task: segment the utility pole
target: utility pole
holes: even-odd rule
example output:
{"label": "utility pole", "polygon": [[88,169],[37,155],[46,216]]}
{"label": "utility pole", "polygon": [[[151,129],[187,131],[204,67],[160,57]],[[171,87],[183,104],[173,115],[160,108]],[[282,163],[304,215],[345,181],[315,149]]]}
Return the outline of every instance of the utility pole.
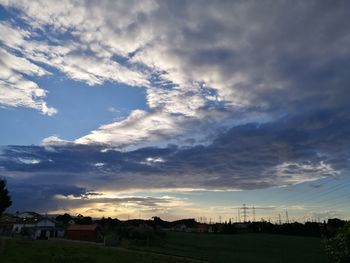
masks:
{"label": "utility pole", "polygon": [[239,207],[238,209],[238,218],[239,224],[241,222],[240,209]]}

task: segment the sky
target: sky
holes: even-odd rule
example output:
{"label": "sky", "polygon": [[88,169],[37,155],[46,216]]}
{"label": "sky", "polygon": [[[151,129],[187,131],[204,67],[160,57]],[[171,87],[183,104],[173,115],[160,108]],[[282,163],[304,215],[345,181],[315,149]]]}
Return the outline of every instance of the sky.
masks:
{"label": "sky", "polygon": [[243,220],[241,206],[248,206],[248,219],[278,221],[280,215],[283,221],[323,220],[334,217],[349,219],[350,183],[350,34],[349,1],[271,1],[145,0],[141,1],[73,0],[52,1],[42,0],[0,0],[0,177],[6,180],[13,200],[10,212],[27,210],[53,214],[64,213],[89,215],[93,217],[112,216],[120,219],[160,217],[164,219],[196,218],[202,221]]}

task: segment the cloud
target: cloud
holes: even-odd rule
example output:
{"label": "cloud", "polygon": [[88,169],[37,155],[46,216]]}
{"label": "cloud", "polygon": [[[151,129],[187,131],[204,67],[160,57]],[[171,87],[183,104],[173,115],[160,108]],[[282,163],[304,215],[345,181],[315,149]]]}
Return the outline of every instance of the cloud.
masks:
{"label": "cloud", "polygon": [[49,107],[43,99],[46,95],[46,91],[42,89],[34,82],[26,79],[24,75],[33,76],[42,76],[48,74],[46,71],[24,58],[18,57],[5,50],[0,48],[0,105],[7,107],[24,107],[36,109],[50,116],[58,112],[55,108]]}
{"label": "cloud", "polygon": [[304,182],[318,180],[316,179],[321,179],[327,177],[334,177],[340,174],[340,172],[335,170],[329,164],[325,164],[322,160],[318,163],[290,163],[288,162],[280,164],[275,167],[277,175],[280,180],[284,181],[286,185],[291,184]]}
{"label": "cloud", "polygon": [[[147,135],[151,144],[158,140],[160,144],[170,137],[183,145],[194,140],[187,136],[188,132],[196,133],[196,127],[213,128],[204,135],[208,144],[223,127],[229,126],[244,116],[250,118],[258,113],[273,120],[284,114],[293,114],[302,108],[331,108],[345,106],[349,98],[348,86],[349,28],[342,26],[348,22],[347,12],[348,2],[341,2],[337,6],[315,1],[292,3],[284,1],[266,3],[225,1],[218,3],[198,1],[151,1],[119,3],[108,1],[66,1],[57,3],[41,1],[2,1],[3,6],[17,8],[20,19],[32,28],[38,36],[49,36],[42,39],[30,35],[22,28],[11,28],[18,33],[4,43],[20,52],[23,57],[58,69],[69,77],[95,86],[108,81],[123,83],[132,86],[140,86],[146,89],[149,112],[142,113],[143,124],[148,126],[139,132],[139,124],[129,121],[141,112],[134,110],[126,120],[105,125],[75,141],[85,143],[110,143],[120,147],[121,143],[118,134],[125,138],[124,127],[127,122],[133,146],[144,147]],[[155,121],[160,123],[158,133],[153,125]],[[194,141],[199,144],[206,140],[202,138]],[[213,122],[213,111],[218,118]],[[184,139],[179,139],[181,132]]]}
{"label": "cloud", "polygon": [[29,76],[41,77],[48,74],[51,68],[57,69],[70,78],[92,85],[99,85],[106,82],[116,82],[145,89],[148,110],[134,109],[125,119],[105,124],[72,142],[53,136],[43,139],[43,146],[5,146],[0,158],[1,173],[18,184],[19,177],[25,184],[61,184],[102,191],[185,189],[227,190],[277,187],[346,174],[349,170],[349,85],[350,29],[345,26],[349,21],[348,15],[349,3],[342,0],[336,5],[323,1],[269,1],[265,2],[249,1],[141,1],[114,2],[110,1],[2,1],[3,6],[17,10],[19,22],[1,23],[0,29],[10,36],[2,39],[1,89],[7,92],[0,99],[3,105],[36,108],[48,114],[55,112],[44,103],[45,92]]}
{"label": "cloud", "polygon": [[69,141],[60,139],[58,136],[52,135],[54,136],[51,136],[47,137],[42,140],[42,145],[46,147],[46,149],[52,149],[52,150],[54,149],[49,147],[53,145],[57,146],[60,145],[65,146],[63,145],[73,144]]}
{"label": "cloud", "polygon": [[147,196],[128,196],[117,193],[110,193],[92,192],[84,188],[73,186],[57,184],[27,184],[23,183],[13,184],[10,181],[9,186],[11,189],[12,198],[16,206],[15,210],[24,211],[29,208],[38,212],[55,214],[68,212],[74,215],[81,214],[100,217],[102,214],[106,216],[122,216],[126,214],[138,216],[142,213],[144,217],[149,218],[156,212],[165,212],[170,209],[174,209],[188,206],[190,203],[184,199],[168,196],[161,196],[157,197]]}
{"label": "cloud", "polygon": [[109,107],[107,110],[112,113],[119,113],[122,111],[114,107]]}
{"label": "cloud", "polygon": [[90,134],[76,140],[75,142],[79,144],[88,144],[93,143],[115,145],[121,148],[126,146],[135,145],[139,146],[143,144],[166,143],[170,143],[173,137],[184,133],[184,128],[180,128],[180,124],[185,122],[183,116],[171,117],[168,114],[159,112],[151,113],[139,110],[134,110],[125,120],[101,126],[98,130],[94,131]]}
{"label": "cloud", "polygon": [[57,58],[53,61],[44,61],[49,65],[57,68],[68,75],[71,79],[83,81],[90,85],[94,85],[101,84],[106,81],[114,81],[118,83],[125,83],[132,86],[142,86],[147,85],[147,81],[146,81],[144,76],[140,73],[132,71],[111,60],[107,59],[94,58],[83,55],[78,55],[68,54],[63,57]]}
{"label": "cloud", "polygon": [[23,163],[26,164],[31,164],[33,165],[38,164],[42,161],[35,159],[29,159],[19,158],[18,160]]}
{"label": "cloud", "polygon": [[46,213],[48,211],[62,207],[60,203],[56,201],[54,197],[57,195],[63,195],[80,196],[86,192],[86,189],[74,186],[55,184],[56,185],[50,184],[32,184],[17,182],[12,184],[10,179],[7,186],[11,188],[11,197],[13,202],[16,206],[14,211],[25,211],[29,209],[29,208],[35,211]]}
{"label": "cloud", "polygon": [[254,122],[264,123],[272,121],[273,117],[270,115],[253,111],[247,112],[232,113],[224,109],[216,109],[204,107],[196,113],[200,117],[187,116],[180,114],[169,113],[162,111],[157,111],[149,112],[141,110],[135,110],[131,112],[127,118],[116,122],[100,126],[97,130],[92,131],[88,134],[73,141],[78,144],[102,144],[109,145],[116,148],[128,150],[151,146],[164,147],[170,144],[174,144],[180,146],[207,145],[220,133],[226,131],[230,128],[247,123]]}
{"label": "cloud", "polygon": [[[90,56],[86,54],[90,51],[90,47],[75,44],[72,40],[63,41],[55,39],[51,44],[49,40],[41,41],[36,40],[37,35],[45,32],[39,31],[28,31],[15,27],[8,23],[0,22],[0,34],[10,36],[0,40],[1,63],[0,88],[1,86],[0,103],[5,106],[16,107],[25,107],[37,109],[50,116],[58,112],[55,108],[49,107],[43,99],[47,93],[44,89],[40,88],[36,82],[27,76],[34,76],[40,77],[52,74],[35,63],[38,63],[58,69],[72,79],[86,82],[89,85],[96,85],[101,84],[106,81],[114,81],[120,83],[125,83],[132,86],[144,86],[149,84],[142,72],[138,72],[118,63],[112,59],[96,56]],[[15,51],[10,53],[9,50]]]}
{"label": "cloud", "polygon": [[[350,122],[349,117],[338,112],[312,112],[307,115],[295,116],[263,124],[244,124],[236,126],[216,137],[211,144],[186,147],[179,147],[172,145],[162,148],[150,147],[120,151],[112,148],[106,152],[106,145],[88,144],[50,144],[50,148],[38,146],[12,146],[4,147],[0,159],[0,166],[3,167],[2,174],[14,180],[30,183],[63,184],[75,185],[88,189],[121,191],[130,190],[153,190],[160,191],[168,189],[190,189],[223,190],[256,189],[289,185],[326,178],[331,178],[343,175],[349,170],[349,154],[348,150]],[[329,130],[338,130],[337,134],[330,135]]]}

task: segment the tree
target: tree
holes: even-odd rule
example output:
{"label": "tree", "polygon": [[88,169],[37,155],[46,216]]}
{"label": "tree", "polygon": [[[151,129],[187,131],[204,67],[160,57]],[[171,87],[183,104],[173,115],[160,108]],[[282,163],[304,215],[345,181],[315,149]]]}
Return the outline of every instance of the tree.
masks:
{"label": "tree", "polygon": [[[0,217],[6,208],[10,207],[12,203],[11,198],[8,191],[6,187],[6,181],[0,179]],[[5,246],[5,239],[0,238],[0,255],[3,254]]]}
{"label": "tree", "polygon": [[72,216],[67,213],[66,213],[62,215],[58,215],[56,218],[56,221],[58,221],[65,225],[68,225],[70,220],[74,219],[72,217]]}
{"label": "tree", "polygon": [[339,263],[346,263],[350,262],[350,222],[343,227],[338,230],[336,235],[325,242],[326,246],[326,250],[328,254],[332,261],[332,262]]}
{"label": "tree", "polygon": [[1,179],[0,180],[0,216],[6,209],[12,205],[11,197],[10,197],[8,189],[6,187],[6,181]]}
{"label": "tree", "polygon": [[80,214],[79,213],[75,219],[76,223],[79,224],[83,225],[86,224],[92,224],[92,218],[88,216],[87,217]]}

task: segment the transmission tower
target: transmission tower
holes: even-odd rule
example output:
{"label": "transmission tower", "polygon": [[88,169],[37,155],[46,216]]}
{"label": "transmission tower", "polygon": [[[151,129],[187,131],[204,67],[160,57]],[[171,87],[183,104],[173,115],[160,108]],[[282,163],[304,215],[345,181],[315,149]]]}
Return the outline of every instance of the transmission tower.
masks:
{"label": "transmission tower", "polygon": [[253,206],[253,221],[254,223],[256,219],[255,206]]}
{"label": "transmission tower", "polygon": [[243,209],[243,216],[244,222],[247,222],[247,209],[246,204],[243,204],[242,211]]}
{"label": "transmission tower", "polygon": [[289,224],[289,219],[288,210],[285,211],[286,215],[286,223]]}

